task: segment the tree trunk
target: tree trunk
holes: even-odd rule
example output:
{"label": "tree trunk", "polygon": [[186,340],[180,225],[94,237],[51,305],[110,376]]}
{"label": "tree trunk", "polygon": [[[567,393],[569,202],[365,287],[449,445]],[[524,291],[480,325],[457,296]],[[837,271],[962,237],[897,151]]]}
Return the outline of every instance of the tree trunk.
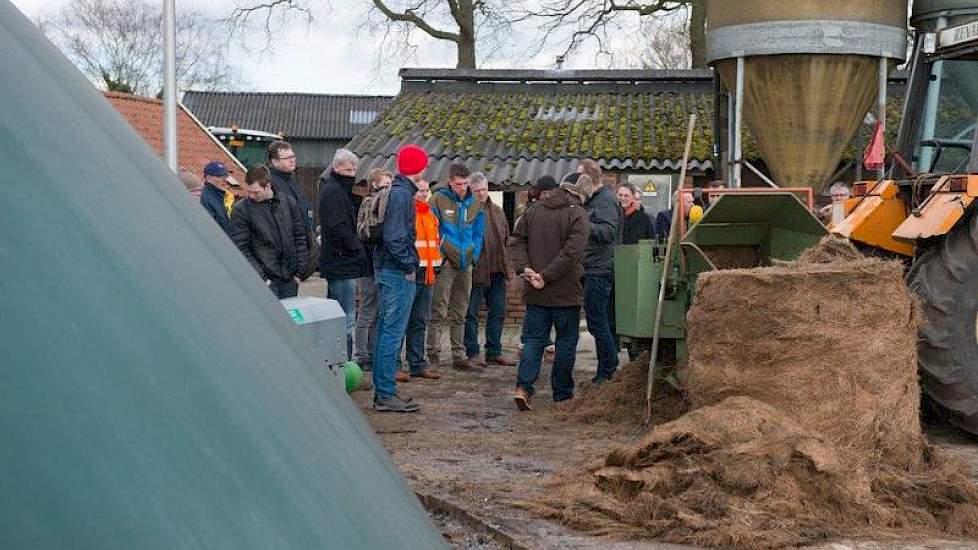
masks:
{"label": "tree trunk", "polygon": [[456,68],[461,69],[476,69],[476,64],[475,41],[474,36],[461,33],[457,45],[457,64]]}
{"label": "tree trunk", "polygon": [[472,0],[459,0],[457,11],[453,14],[459,29],[458,33],[457,50],[458,54],[457,61],[457,69],[476,69],[476,55],[475,48],[476,44],[475,29],[475,16],[474,12],[475,8]]}
{"label": "tree trunk", "polygon": [[691,12],[689,26],[690,48],[692,60],[692,68],[707,68],[706,51],[706,19],[707,9],[706,0],[690,0]]}

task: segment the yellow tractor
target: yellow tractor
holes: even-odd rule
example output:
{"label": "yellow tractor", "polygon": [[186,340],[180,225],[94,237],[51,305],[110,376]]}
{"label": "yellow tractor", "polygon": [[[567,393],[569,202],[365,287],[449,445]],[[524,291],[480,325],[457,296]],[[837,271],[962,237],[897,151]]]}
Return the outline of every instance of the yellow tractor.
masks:
{"label": "yellow tractor", "polygon": [[896,145],[885,177],[854,184],[854,197],[846,202],[846,217],[832,231],[866,248],[906,258],[909,265],[908,284],[921,301],[927,324],[922,328],[918,353],[922,389],[929,405],[947,421],[973,434],[978,434],[978,223],[975,200],[978,195],[978,150],[975,129],[978,122],[978,5],[977,1],[915,0],[911,25],[915,29],[908,90]]}

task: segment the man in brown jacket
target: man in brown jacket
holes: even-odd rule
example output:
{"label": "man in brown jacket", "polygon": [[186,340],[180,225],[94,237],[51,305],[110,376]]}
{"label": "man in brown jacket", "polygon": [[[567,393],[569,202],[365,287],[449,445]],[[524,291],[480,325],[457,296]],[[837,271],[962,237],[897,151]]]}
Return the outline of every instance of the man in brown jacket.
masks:
{"label": "man in brown jacket", "polygon": [[554,402],[573,398],[574,384],[572,375],[579,332],[580,308],[583,302],[583,256],[590,229],[588,215],[583,206],[585,190],[590,188],[590,177],[573,173],[565,178],[559,190],[552,196],[541,200],[520,219],[510,240],[509,251],[517,271],[526,281],[524,300],[527,306],[524,322],[526,340],[518,370],[517,387],[513,397],[520,410],[533,410],[530,401],[534,391],[533,385],[538,377],[543,354],[551,329],[556,329],[556,353],[551,379]]}
{"label": "man in brown jacket", "polygon": [[[479,260],[473,269],[472,284],[465,326],[464,341],[468,361],[480,367],[485,365],[516,366],[516,361],[502,355],[501,338],[506,309],[507,282],[509,271],[506,244],[509,234],[509,227],[503,209],[492,202],[489,196],[488,183],[484,177],[475,178],[476,174],[470,180],[470,190],[483,209],[485,220],[482,250]],[[487,302],[488,311],[485,332],[485,359],[480,358],[479,329],[479,312],[483,301]]]}

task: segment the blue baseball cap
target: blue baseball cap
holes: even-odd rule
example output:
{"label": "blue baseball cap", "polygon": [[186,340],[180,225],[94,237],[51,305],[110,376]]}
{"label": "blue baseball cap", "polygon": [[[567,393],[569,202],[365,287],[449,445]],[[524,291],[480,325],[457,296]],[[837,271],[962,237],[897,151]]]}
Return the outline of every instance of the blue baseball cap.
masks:
{"label": "blue baseball cap", "polygon": [[227,177],[228,175],[228,171],[223,163],[216,161],[211,161],[205,166],[204,171],[204,176]]}

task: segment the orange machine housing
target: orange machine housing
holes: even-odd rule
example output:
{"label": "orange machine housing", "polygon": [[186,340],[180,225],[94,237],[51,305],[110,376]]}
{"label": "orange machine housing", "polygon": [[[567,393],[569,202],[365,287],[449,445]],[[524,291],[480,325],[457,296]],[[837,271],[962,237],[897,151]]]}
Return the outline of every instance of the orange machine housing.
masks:
{"label": "orange machine housing", "polygon": [[831,230],[835,234],[871,246],[906,256],[913,256],[916,240],[938,236],[948,233],[962,217],[966,209],[978,196],[978,175],[951,175],[942,177],[933,185],[931,193],[921,204],[912,209],[900,196],[896,182],[888,180],[880,182],[859,182],[854,187],[854,197],[847,202],[847,218]]}

